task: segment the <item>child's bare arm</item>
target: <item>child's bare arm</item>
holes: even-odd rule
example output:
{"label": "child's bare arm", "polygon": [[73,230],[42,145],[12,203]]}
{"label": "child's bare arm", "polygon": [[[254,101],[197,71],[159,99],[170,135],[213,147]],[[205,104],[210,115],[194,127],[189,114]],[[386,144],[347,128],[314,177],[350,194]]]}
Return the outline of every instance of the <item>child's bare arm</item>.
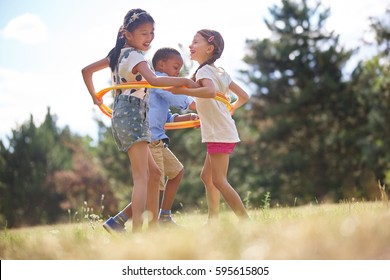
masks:
{"label": "child's bare arm", "polygon": [[200,87],[196,88],[177,88],[177,87],[170,89],[166,89],[169,91],[175,94],[182,94],[195,97],[202,98],[213,98],[216,96],[216,92],[214,84],[210,79],[203,79],[198,83],[200,83]]}
{"label": "child's bare arm", "polygon": [[190,79],[182,77],[157,76],[149,67],[145,61],[138,63],[134,68],[133,71],[138,72],[147,80],[150,85],[155,86],[168,86],[181,87],[183,86],[191,88],[200,86],[197,83]]}
{"label": "child's bare arm", "polygon": [[109,62],[107,58],[105,58],[91,64],[87,66],[82,69],[82,73],[83,79],[88,90],[93,100],[93,103],[99,106],[100,105],[102,104],[102,100],[99,100],[96,95],[96,91],[94,87],[93,80],[93,74],[98,71],[106,68],[109,67]]}
{"label": "child's bare arm", "polygon": [[229,86],[229,89],[237,96],[237,100],[231,104],[232,106],[231,114],[233,115],[235,111],[236,110],[243,105],[249,100],[249,96],[245,90],[244,90],[238,85],[234,82],[231,82]]}
{"label": "child's bare arm", "polygon": [[178,122],[187,121],[195,120],[199,119],[198,115],[194,113],[191,113],[187,114],[179,115],[175,116],[174,121],[174,122]]}

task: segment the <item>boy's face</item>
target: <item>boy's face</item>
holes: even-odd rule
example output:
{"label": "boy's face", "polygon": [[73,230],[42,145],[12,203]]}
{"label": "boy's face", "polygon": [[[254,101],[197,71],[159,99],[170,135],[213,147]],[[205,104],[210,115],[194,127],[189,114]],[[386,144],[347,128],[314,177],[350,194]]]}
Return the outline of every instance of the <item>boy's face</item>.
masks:
{"label": "boy's face", "polygon": [[170,57],[165,60],[161,60],[159,64],[158,62],[158,69],[156,69],[157,71],[165,73],[169,76],[175,76],[175,77],[179,76],[180,71],[183,65],[183,60],[181,56],[179,55],[171,55]]}

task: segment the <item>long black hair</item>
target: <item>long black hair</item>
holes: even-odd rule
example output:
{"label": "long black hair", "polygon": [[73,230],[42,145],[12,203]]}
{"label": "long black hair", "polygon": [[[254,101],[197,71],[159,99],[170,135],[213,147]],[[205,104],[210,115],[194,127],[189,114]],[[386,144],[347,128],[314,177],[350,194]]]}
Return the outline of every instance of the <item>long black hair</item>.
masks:
{"label": "long black hair", "polygon": [[123,23],[119,29],[115,46],[109,53],[107,56],[109,59],[109,65],[112,71],[114,71],[118,61],[121,50],[126,43],[124,35],[124,31],[132,32],[141,25],[145,23],[150,23],[154,24],[154,20],[145,10],[141,9],[130,9],[124,19]]}

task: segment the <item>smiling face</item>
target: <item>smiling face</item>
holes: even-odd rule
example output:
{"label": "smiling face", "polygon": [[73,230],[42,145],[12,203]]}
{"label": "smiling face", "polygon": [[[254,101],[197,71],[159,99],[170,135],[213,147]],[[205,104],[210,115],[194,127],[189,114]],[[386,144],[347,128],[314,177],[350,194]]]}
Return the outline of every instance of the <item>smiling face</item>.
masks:
{"label": "smiling face", "polygon": [[179,76],[181,68],[182,68],[183,64],[183,60],[181,56],[182,55],[178,55],[172,54],[166,59],[158,61],[156,68],[157,71],[165,73],[169,76]]}
{"label": "smiling face", "polygon": [[147,22],[138,26],[138,27],[131,32],[127,31],[124,32],[125,37],[126,39],[127,45],[132,47],[138,50],[145,51],[149,49],[150,45],[153,40],[155,35],[154,32],[154,24],[152,23]]}
{"label": "smiling face", "polygon": [[191,59],[196,61],[200,64],[204,63],[212,57],[214,49],[214,46],[207,41],[201,34],[197,33],[196,33],[190,46],[189,45]]}

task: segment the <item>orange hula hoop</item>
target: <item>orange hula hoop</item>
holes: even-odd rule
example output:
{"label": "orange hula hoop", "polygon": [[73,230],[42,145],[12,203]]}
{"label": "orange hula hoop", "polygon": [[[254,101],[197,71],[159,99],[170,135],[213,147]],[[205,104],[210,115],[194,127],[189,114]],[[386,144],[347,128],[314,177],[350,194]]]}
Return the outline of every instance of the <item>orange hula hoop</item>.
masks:
{"label": "orange hula hoop", "polygon": [[[135,89],[142,88],[156,88],[167,89],[171,87],[163,87],[153,86],[146,82],[141,82],[131,82],[118,85],[105,88],[98,92],[96,95],[99,100],[103,100],[103,96],[108,92],[112,90],[119,89],[126,89],[131,88]],[[166,123],[163,129],[170,130],[188,128],[195,128],[200,127],[200,119],[197,120]],[[231,104],[224,94],[218,92],[214,99],[223,103],[227,106],[229,111],[232,109]],[[99,107],[103,114],[104,114],[110,118],[112,117],[112,109],[103,103]]]}

